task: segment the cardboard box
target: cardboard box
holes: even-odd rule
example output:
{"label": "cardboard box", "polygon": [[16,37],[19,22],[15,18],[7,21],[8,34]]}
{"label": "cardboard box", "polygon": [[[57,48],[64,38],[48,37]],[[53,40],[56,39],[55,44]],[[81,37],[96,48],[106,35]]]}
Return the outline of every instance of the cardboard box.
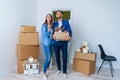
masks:
{"label": "cardboard box", "polygon": [[19,44],[24,45],[38,45],[39,44],[38,41],[38,33],[37,32],[35,33],[19,33]]}
{"label": "cardboard box", "polygon": [[23,73],[24,72],[23,65],[24,64],[26,60],[19,60],[18,58],[17,63],[17,73]]}
{"label": "cardboard box", "polygon": [[18,58],[21,60],[27,59],[31,56],[35,58],[38,58],[39,56],[39,45],[19,45],[18,43],[17,48]]}
{"label": "cardboard box", "polygon": [[30,32],[28,33],[36,32],[36,26],[34,26],[22,25],[21,28],[21,32]]}
{"label": "cardboard box", "polygon": [[96,64],[95,61],[91,61],[83,60],[75,58],[74,57],[73,66],[73,70],[74,70],[81,73],[88,75],[93,74],[94,73],[96,68]]}
{"label": "cardboard box", "polygon": [[56,40],[64,40],[65,37],[69,37],[69,33],[67,32],[55,32],[54,34],[56,38]]}
{"label": "cardboard box", "polygon": [[96,53],[81,53],[80,51],[76,51],[75,54],[74,58],[82,59],[85,60],[96,61]]}
{"label": "cardboard box", "polygon": [[[17,62],[17,73],[24,73],[24,66],[23,65],[26,61],[27,60],[22,60],[18,59]],[[36,58],[34,59],[38,61],[38,58]]]}

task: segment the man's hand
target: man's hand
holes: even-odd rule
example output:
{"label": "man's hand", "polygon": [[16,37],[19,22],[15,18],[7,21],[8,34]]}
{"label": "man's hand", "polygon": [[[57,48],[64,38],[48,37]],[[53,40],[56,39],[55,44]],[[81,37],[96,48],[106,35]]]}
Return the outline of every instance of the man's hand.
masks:
{"label": "man's hand", "polygon": [[66,32],[68,32],[68,30],[63,31]]}
{"label": "man's hand", "polygon": [[72,38],[71,37],[67,36],[65,36],[64,40],[68,41]]}
{"label": "man's hand", "polygon": [[55,35],[51,36],[54,38],[52,39],[56,39]]}
{"label": "man's hand", "polygon": [[61,27],[56,27],[55,30],[55,32],[57,32],[61,30]]}

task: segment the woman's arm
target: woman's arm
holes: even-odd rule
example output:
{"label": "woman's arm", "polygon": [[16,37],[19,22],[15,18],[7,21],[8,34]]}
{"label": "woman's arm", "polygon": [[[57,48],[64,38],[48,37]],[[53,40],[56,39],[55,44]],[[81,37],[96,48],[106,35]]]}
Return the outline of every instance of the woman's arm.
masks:
{"label": "woman's arm", "polygon": [[41,34],[43,42],[45,38],[50,38],[50,30],[49,32],[47,27],[49,26],[43,24],[41,30]]}

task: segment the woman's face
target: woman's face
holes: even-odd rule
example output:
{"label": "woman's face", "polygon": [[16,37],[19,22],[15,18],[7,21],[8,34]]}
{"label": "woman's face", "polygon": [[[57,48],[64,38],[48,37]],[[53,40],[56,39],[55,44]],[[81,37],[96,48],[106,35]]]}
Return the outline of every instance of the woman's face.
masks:
{"label": "woman's face", "polygon": [[47,15],[46,19],[48,23],[49,22],[50,22],[52,18],[51,19],[51,15]]}

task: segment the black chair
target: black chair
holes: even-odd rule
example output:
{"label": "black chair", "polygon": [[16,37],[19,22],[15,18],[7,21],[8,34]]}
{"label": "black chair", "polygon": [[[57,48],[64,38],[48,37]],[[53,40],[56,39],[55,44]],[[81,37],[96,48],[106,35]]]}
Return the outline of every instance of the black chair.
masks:
{"label": "black chair", "polygon": [[104,62],[107,61],[109,62],[111,73],[111,74],[113,78],[113,74],[114,70],[112,65],[112,61],[117,61],[117,59],[113,56],[106,55],[103,48],[101,44],[98,45],[98,46],[100,50],[101,54],[101,58],[103,61],[101,65],[98,70],[97,74],[98,74]]}

